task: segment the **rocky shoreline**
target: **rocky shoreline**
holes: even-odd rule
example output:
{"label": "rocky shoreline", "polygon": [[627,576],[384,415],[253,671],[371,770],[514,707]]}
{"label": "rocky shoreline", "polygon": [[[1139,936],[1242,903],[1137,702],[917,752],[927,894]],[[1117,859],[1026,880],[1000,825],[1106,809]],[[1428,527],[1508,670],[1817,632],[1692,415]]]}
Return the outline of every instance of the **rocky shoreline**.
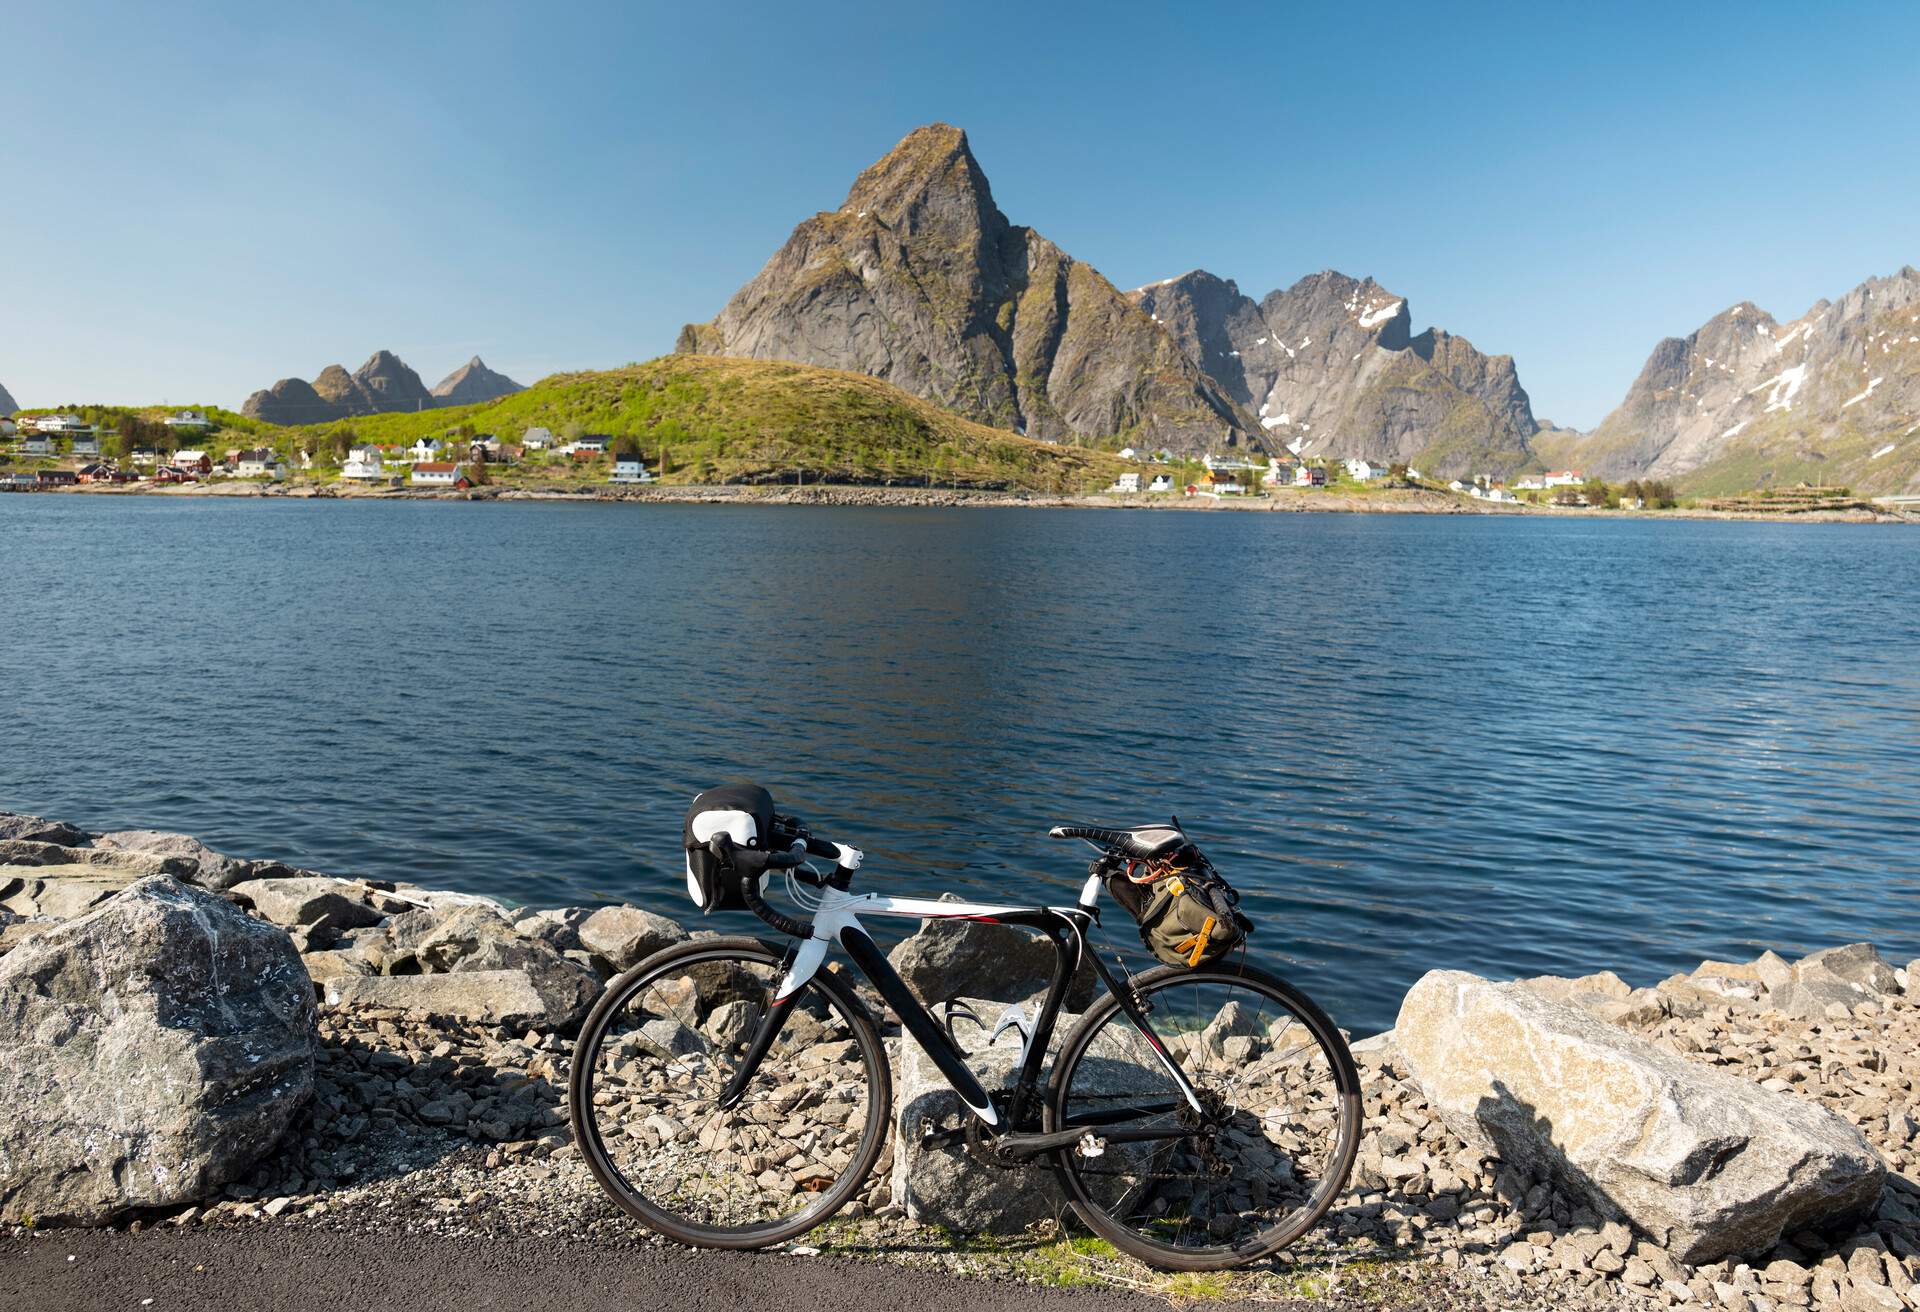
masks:
{"label": "rocky shoreline", "polygon": [[607,502],[671,505],[801,506],[913,508],[1014,508],[1253,513],[1475,515],[1514,518],[1681,520],[1787,523],[1920,524],[1920,515],[1902,509],[1786,512],[1724,511],[1697,509],[1596,511],[1572,507],[1476,502],[1447,492],[1413,489],[1357,494],[1286,489],[1274,495],[1243,499],[1137,494],[1058,494],[984,490],[840,485],[692,485],[542,489],[495,486],[462,490],[228,483],[114,487],[97,484],[51,490],[54,494],[112,498],[128,496],[490,502]]}
{"label": "rocky shoreline", "polygon": [[[601,1195],[571,1143],[564,1114],[570,1032],[606,977],[689,932],[641,907],[508,911],[480,898],[385,881],[341,880],[274,862],[227,858],[180,834],[89,834],[72,825],[0,813],[0,1069],[17,1116],[0,1125],[0,1210],[9,1243],[59,1243],[48,1217],[139,1232],[156,1227],[466,1238],[551,1236],[629,1246],[655,1243]],[[1635,988],[1612,974],[1501,985],[1437,971],[1410,993],[1397,1029],[1356,1044],[1367,1110],[1351,1187],[1318,1233],[1254,1269],[1199,1281],[1151,1272],[1061,1228],[1054,1205],[1034,1208],[1019,1233],[997,1235],[929,1224],[936,1203],[900,1191],[901,1169],[880,1168],[842,1217],[784,1250],[1057,1285],[1100,1285],[1190,1297],[1329,1300],[1351,1306],[1718,1308],[1917,1312],[1920,1299],[1920,962],[1894,966],[1861,944],[1790,962],[1770,954]],[[196,1180],[153,1190],[135,1179],[158,1150],[151,1141],[104,1149],[122,1168],[82,1161],[80,1188],[53,1161],[73,1139],[54,1130],[93,1096],[115,1115],[140,1096],[106,1058],[139,1036],[141,1060],[166,1066],[138,1001],[144,988],[170,1007],[228,988],[244,972],[254,1018],[239,1052],[212,1016],[190,1022],[206,1035],[193,1061],[247,1087],[240,1130],[227,1112],[142,1125],[144,1139],[171,1136]],[[894,950],[903,974],[929,999],[971,990],[1025,997],[1035,957],[1010,928],[946,922]],[[1607,1171],[1654,1143],[1675,1149],[1650,1199]],[[1534,1115],[1516,1120],[1472,1097],[1485,1068]],[[211,978],[140,957],[145,943],[176,963],[195,959],[193,926],[209,927]],[[1639,1113],[1628,1086],[1651,1071],[1657,1093]],[[972,1165],[951,1186],[964,1195],[988,1168]],[[1052,1187],[1043,1168],[1015,1191]]]}

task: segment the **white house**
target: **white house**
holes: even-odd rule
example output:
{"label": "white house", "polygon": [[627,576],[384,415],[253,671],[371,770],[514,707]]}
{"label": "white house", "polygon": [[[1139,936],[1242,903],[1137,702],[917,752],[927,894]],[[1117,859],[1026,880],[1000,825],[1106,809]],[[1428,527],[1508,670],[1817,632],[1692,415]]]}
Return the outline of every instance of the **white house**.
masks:
{"label": "white house", "polygon": [[23,453],[29,455],[45,456],[54,454],[53,438],[45,433],[35,433],[27,437],[22,444]]}
{"label": "white house", "polygon": [[351,448],[341,471],[343,478],[373,480],[385,476],[381,451],[373,445],[358,445]]}
{"label": "white house", "polygon": [[84,419],[72,414],[55,414],[41,416],[33,420],[33,425],[38,432],[49,434],[61,434],[90,432],[91,428]]}
{"label": "white house", "polygon": [[1124,447],[1118,452],[1119,458],[1126,460],[1132,460],[1136,459],[1136,452],[1134,448],[1130,447]]}
{"label": "white house", "polygon": [[411,474],[411,483],[420,486],[455,486],[464,480],[464,466],[458,464],[425,462],[414,464]]}
{"label": "white house", "polygon": [[615,458],[609,482],[619,484],[633,484],[652,482],[654,477],[646,468],[641,458],[637,455],[620,455]]}
{"label": "white house", "polygon": [[1407,475],[1409,479],[1415,482],[1424,482],[1426,477],[1422,472],[1415,468],[1409,467],[1407,471]]}
{"label": "white house", "polygon": [[186,430],[204,430],[211,427],[211,422],[203,412],[192,410],[184,410],[163,420],[164,424],[171,428]]}
{"label": "white house", "polygon": [[409,459],[415,463],[435,461],[444,451],[444,443],[435,438],[423,437],[415,442],[408,452]]}
{"label": "white house", "polygon": [[1128,472],[1118,475],[1116,482],[1110,490],[1117,493],[1138,493],[1140,489],[1140,476],[1138,472]]}
{"label": "white house", "polygon": [[523,435],[522,443],[526,450],[535,451],[544,450],[553,445],[553,436],[550,430],[544,427],[529,427]]}
{"label": "white house", "polygon": [[1203,466],[1210,471],[1230,472],[1248,471],[1258,468],[1252,462],[1239,457],[1216,458],[1207,454],[1203,458]]}
{"label": "white house", "polygon": [[1469,489],[1469,495],[1477,499],[1500,503],[1516,503],[1518,499],[1503,485],[1495,484],[1484,488],[1476,484]]}
{"label": "white house", "polygon": [[1151,493],[1170,493],[1173,489],[1173,483],[1170,475],[1162,473],[1155,476],[1147,487],[1147,491]]}
{"label": "white house", "polygon": [[573,455],[581,453],[596,454],[604,453],[608,448],[610,439],[603,435],[585,435],[560,448],[562,454]]}
{"label": "white house", "polygon": [[235,476],[242,478],[268,477],[281,482],[287,477],[285,466],[271,450],[257,449],[242,452],[236,465]]}
{"label": "white house", "polygon": [[1518,479],[1513,485],[1516,490],[1535,491],[1546,490],[1547,484],[1540,475],[1530,475]]}
{"label": "white house", "polygon": [[101,449],[100,438],[91,429],[72,438],[70,447],[72,456],[99,456]]}
{"label": "white house", "polygon": [[131,452],[129,458],[132,463],[137,466],[152,465],[157,461],[157,451],[151,447],[136,447]]}
{"label": "white house", "polygon": [[1548,489],[1566,486],[1583,486],[1587,479],[1580,471],[1569,469],[1560,471],[1550,471],[1543,476],[1543,488]]}
{"label": "white house", "polygon": [[1387,467],[1362,458],[1347,458],[1343,463],[1346,472],[1350,477],[1360,481],[1367,481],[1386,476]]}

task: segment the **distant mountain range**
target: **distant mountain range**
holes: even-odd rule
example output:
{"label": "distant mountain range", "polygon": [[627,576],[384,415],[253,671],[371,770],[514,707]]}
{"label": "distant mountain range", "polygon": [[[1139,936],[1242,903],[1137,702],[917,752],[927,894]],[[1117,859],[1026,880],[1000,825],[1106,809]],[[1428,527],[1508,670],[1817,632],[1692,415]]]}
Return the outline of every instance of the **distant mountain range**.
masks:
{"label": "distant mountain range", "polygon": [[871,374],[974,419],[1049,440],[1120,441],[1187,454],[1236,448],[1406,461],[1433,475],[1506,474],[1568,463],[1609,478],[1658,477],[1707,492],[1795,482],[1848,483],[1865,492],[1920,486],[1920,274],[1908,267],[1782,325],[1748,302],[1727,310],[1688,338],[1662,341],[1621,405],[1590,435],[1538,420],[1510,355],[1490,355],[1439,327],[1415,333],[1406,296],[1329,269],[1256,300],[1204,269],[1122,293],[1091,267],[1001,214],[962,130],[938,123],[915,131],[856,180],[842,208],[808,218],[712,321],[683,328],[678,352],[791,360]]}
{"label": "distant mountain range", "polygon": [[1694,490],[1727,492],[1802,482],[1851,486],[1857,491],[1920,490],[1920,272],[1909,266],[1889,277],[1868,279],[1833,303],[1823,300],[1786,325],[1748,301],[1717,314],[1687,338],[1667,338],[1656,347],[1626,397],[1591,434],[1556,446],[1590,471],[1612,479],[1648,475],[1675,480]]}
{"label": "distant mountain range", "polygon": [[390,351],[379,350],[351,375],[339,364],[330,365],[310,382],[290,377],[249,396],[241,408],[242,415],[281,425],[311,424],[374,414],[421,410],[490,401],[524,390],[522,385],[488,368],[477,355],[430,391],[414,370]]}

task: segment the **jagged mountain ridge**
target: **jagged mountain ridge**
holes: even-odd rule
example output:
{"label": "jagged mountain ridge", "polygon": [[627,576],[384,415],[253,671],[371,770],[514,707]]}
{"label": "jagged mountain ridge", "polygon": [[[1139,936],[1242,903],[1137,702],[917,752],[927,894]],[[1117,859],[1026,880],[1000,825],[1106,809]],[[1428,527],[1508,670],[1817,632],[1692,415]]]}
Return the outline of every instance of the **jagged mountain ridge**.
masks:
{"label": "jagged mountain ridge", "polygon": [[1888,277],[1868,279],[1834,302],[1822,300],[1786,325],[1748,300],[1728,308],[1685,338],[1666,338],[1656,346],[1621,404],[1587,437],[1568,450],[1602,477],[1665,477],[1702,491],[1731,491],[1801,482],[1845,484],[1873,492],[1920,488],[1920,272],[1909,266]]}
{"label": "jagged mountain ridge", "polygon": [[1485,356],[1466,340],[1434,327],[1414,336],[1408,302],[1369,279],[1357,280],[1329,269],[1254,302],[1233,282],[1200,269],[1129,293],[1237,403],[1256,410],[1261,424],[1277,442],[1303,454],[1407,461],[1432,474],[1509,473],[1535,461],[1528,443],[1538,427],[1510,356]]}
{"label": "jagged mountain ridge", "polygon": [[1258,426],[1155,324],[1091,266],[1074,259],[1032,229],[1013,225],[999,210],[963,131],[936,123],[916,130],[856,179],[842,208],[801,221],[784,245],[709,323],[687,325],[675,347],[679,352],[788,360],[867,373],[977,420],[1049,440],[1127,437],[1135,443],[1195,453],[1260,442]]}
{"label": "jagged mountain ridge", "polygon": [[518,383],[487,368],[478,356],[444,380],[438,389],[430,391],[415,371],[390,350],[377,350],[360,368],[350,373],[337,363],[326,367],[310,382],[296,378],[281,379],[271,387],[251,394],[240,409],[244,415],[278,424],[290,425],[320,423],[373,414],[413,411],[492,400],[522,389]]}
{"label": "jagged mountain ridge", "polygon": [[16,412],[19,408],[13,397],[7,390],[4,385],[0,385],[0,417],[10,416]]}

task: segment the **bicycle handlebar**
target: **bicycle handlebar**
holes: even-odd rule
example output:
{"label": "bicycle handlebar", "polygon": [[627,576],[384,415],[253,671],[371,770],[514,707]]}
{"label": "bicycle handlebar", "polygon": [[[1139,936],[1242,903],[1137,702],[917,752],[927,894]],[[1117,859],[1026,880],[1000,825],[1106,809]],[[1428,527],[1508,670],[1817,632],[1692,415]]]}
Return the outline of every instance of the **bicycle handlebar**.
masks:
{"label": "bicycle handlebar", "polygon": [[[838,846],[808,837],[803,850],[769,851],[739,847],[722,833],[709,841],[708,848],[718,861],[731,865],[738,875],[742,900],[757,917],[780,933],[797,938],[811,937],[812,925],[783,914],[766,902],[759,889],[760,878],[768,869],[793,870],[804,865],[808,855],[832,856],[839,852]],[[838,868],[833,875],[810,877],[802,870],[797,877],[817,887],[832,884],[843,889],[850,885],[849,872]]]}

